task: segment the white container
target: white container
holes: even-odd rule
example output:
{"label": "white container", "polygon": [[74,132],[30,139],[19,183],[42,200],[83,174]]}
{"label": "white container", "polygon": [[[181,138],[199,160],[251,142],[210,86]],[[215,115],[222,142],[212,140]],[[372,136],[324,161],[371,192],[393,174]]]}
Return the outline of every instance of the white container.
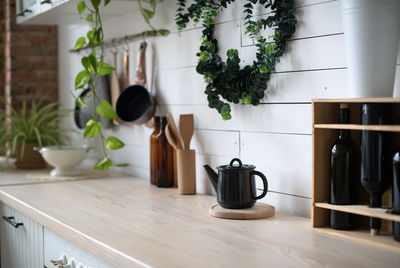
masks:
{"label": "white container", "polygon": [[49,174],[54,177],[59,176],[77,176],[81,174],[80,170],[78,167],[83,161],[85,159],[88,149],[87,147],[46,147],[38,148],[38,150],[42,155],[45,161],[51,166],[56,167]]}
{"label": "white container", "polygon": [[358,98],[365,97],[392,97],[395,75],[395,68],[400,35],[400,0],[341,0],[342,15],[344,30],[346,57],[348,69],[349,92],[350,97]]}

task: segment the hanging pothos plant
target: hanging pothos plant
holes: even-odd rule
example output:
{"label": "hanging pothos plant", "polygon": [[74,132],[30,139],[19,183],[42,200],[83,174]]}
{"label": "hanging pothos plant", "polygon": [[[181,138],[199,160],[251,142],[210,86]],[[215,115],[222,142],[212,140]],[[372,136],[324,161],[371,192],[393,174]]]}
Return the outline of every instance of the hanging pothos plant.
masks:
{"label": "hanging pothos plant", "polygon": [[[208,0],[194,0],[193,4],[186,8],[186,0],[178,0],[178,7],[176,20],[179,30],[184,29],[191,18],[196,23],[201,21],[204,27],[200,52],[196,54],[199,58],[196,71],[203,76],[207,84],[206,91],[209,107],[217,109],[225,121],[231,119],[231,106],[226,102],[258,105],[264,96],[270,75],[279,59],[284,53],[287,42],[295,32],[296,19],[294,15],[294,0],[247,0],[244,6],[246,34],[251,37],[257,47],[256,60],[250,65],[240,68],[240,59],[237,49],[229,49],[226,53],[228,62],[223,62],[218,54],[218,42],[214,35],[215,17],[234,0],[224,0],[220,1]],[[258,3],[271,10],[271,14],[267,18],[262,17],[257,20],[253,20],[253,8]],[[260,35],[261,30],[267,27],[274,28],[274,33],[267,38]]]}
{"label": "hanging pothos plant", "polygon": [[[106,7],[112,0],[94,0],[88,1],[80,0],[77,5],[77,9],[81,17],[84,11],[89,12],[85,19],[93,27],[87,32],[86,36],[81,37],[76,41],[75,50],[83,48],[91,48],[91,53],[87,56],[82,57],[81,62],[84,69],[77,74],[75,81],[75,90],[80,90],[89,86],[91,92],[84,97],[77,97],[75,103],[78,107],[87,108],[83,98],[91,98],[93,102],[92,118],[87,123],[84,130],[84,138],[100,137],[102,146],[103,156],[95,165],[93,169],[100,170],[107,170],[114,165],[108,154],[107,149],[113,150],[122,149],[125,145],[120,139],[114,136],[105,137],[99,116],[111,119],[119,119],[110,102],[104,100],[100,100],[96,94],[95,90],[97,81],[100,76],[109,75],[115,68],[104,62],[104,35],[101,15],[99,9],[102,1]],[[156,29],[150,23],[150,19],[155,15],[156,5],[156,0],[149,0],[149,9],[143,7],[142,0],[138,1],[140,12],[147,24],[154,30]],[[170,32],[166,30],[156,30],[161,35],[166,35]],[[124,167],[128,164],[116,164],[115,166]],[[96,100],[100,103],[96,106]]]}

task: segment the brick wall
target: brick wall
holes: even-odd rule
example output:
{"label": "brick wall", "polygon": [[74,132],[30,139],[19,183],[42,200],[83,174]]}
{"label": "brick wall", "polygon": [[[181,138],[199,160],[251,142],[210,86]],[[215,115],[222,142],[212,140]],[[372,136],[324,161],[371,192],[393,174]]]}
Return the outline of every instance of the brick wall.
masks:
{"label": "brick wall", "polygon": [[[15,0],[10,0],[11,4],[11,84],[11,95],[13,106],[17,107],[24,100],[28,101],[41,97],[46,96],[49,101],[53,101],[58,99],[58,43],[57,26],[37,25],[17,25],[16,22]],[[5,0],[0,0],[1,6],[4,6]],[[3,26],[0,31],[5,31]],[[4,9],[0,7],[1,13]],[[0,83],[4,82],[3,78]],[[0,20],[3,16],[1,14]]]}
{"label": "brick wall", "polygon": [[[4,0],[0,0],[0,37],[3,41],[4,43],[4,33],[5,23],[4,19],[5,15],[5,12],[3,8],[3,4]],[[0,97],[3,97],[4,95],[4,81],[5,77],[4,72],[4,62],[0,62]],[[4,55],[4,48],[3,44],[0,44],[0,55]]]}

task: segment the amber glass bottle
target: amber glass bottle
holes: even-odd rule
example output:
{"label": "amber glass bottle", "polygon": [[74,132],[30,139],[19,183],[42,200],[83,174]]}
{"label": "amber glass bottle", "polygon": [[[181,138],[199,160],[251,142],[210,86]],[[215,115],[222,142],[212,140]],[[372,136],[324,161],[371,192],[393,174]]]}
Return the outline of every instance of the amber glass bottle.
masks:
{"label": "amber glass bottle", "polygon": [[156,166],[157,170],[156,171],[157,186],[165,188],[168,187],[173,187],[174,175],[173,149],[171,145],[168,142],[166,137],[165,130],[167,123],[167,117],[161,117],[161,128],[159,132],[156,137],[156,155],[157,153]]}
{"label": "amber glass bottle", "polygon": [[157,174],[156,169],[157,171],[156,162],[157,156],[156,147],[157,149],[156,141],[156,137],[160,131],[161,129],[161,121],[160,123],[161,118],[159,116],[155,116],[157,117],[154,117],[154,126],[155,128],[153,133],[151,134],[150,139],[150,180],[151,184],[156,185],[157,185]]}

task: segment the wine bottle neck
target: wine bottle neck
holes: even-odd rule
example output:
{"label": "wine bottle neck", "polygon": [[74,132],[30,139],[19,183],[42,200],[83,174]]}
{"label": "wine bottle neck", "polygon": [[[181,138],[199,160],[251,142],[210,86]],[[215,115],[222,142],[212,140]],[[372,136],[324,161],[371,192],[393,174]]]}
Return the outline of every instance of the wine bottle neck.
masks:
{"label": "wine bottle neck", "polygon": [[349,130],[345,130],[341,129],[340,131],[339,129],[339,139],[346,139],[350,138],[350,132]]}
{"label": "wine bottle neck", "polygon": [[[340,124],[349,124],[350,122],[350,109],[348,108],[340,108],[339,113],[339,118]],[[342,129],[340,130],[339,131],[339,139],[345,139],[350,137],[350,131],[348,130]]]}

